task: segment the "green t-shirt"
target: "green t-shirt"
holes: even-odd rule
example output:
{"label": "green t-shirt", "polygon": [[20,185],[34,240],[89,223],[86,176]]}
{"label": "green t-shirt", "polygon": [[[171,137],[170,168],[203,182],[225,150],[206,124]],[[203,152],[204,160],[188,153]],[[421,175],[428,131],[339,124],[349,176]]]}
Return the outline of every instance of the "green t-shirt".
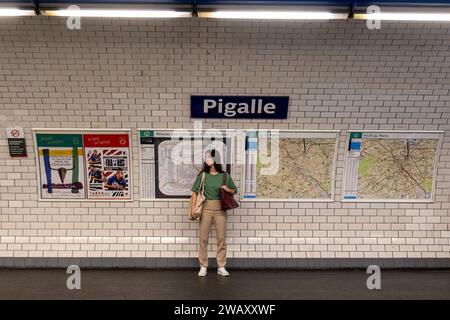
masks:
{"label": "green t-shirt", "polygon": [[[228,187],[237,191],[237,189],[230,175],[225,173],[219,173],[215,175],[210,174],[206,172],[205,176],[204,195],[207,200],[220,200],[220,189],[222,185],[223,174],[226,174],[225,183]],[[200,185],[203,173],[200,173],[197,177],[191,190],[196,193],[199,193]]]}

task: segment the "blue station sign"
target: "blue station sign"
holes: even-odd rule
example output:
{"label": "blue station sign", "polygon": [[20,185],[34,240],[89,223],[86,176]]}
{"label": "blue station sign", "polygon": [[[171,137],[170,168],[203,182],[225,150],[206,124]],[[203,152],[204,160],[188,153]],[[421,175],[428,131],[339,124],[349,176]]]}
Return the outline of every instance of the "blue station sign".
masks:
{"label": "blue station sign", "polygon": [[191,96],[191,118],[217,118],[240,119],[286,119],[288,112],[289,97],[285,96],[196,96]]}

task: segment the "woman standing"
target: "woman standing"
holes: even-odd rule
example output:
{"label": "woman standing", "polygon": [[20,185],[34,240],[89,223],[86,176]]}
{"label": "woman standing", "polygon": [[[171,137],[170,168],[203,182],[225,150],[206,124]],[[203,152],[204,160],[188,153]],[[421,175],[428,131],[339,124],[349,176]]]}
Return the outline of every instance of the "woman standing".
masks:
{"label": "woman standing", "polygon": [[[207,272],[208,262],[207,252],[208,240],[212,223],[214,223],[216,229],[217,245],[217,252],[216,256],[218,268],[218,274],[222,276],[228,276],[229,274],[225,268],[226,262],[226,222],[227,218],[226,211],[221,210],[220,191],[221,188],[232,194],[237,193],[237,189],[230,175],[223,171],[220,161],[215,161],[215,150],[205,153],[203,168],[197,177],[192,188],[191,212],[193,212],[197,197],[200,187],[203,173],[205,173],[204,190],[205,201],[204,201],[202,214],[199,223],[199,256],[200,270],[197,276],[206,276]],[[225,184],[222,184],[225,174]]]}

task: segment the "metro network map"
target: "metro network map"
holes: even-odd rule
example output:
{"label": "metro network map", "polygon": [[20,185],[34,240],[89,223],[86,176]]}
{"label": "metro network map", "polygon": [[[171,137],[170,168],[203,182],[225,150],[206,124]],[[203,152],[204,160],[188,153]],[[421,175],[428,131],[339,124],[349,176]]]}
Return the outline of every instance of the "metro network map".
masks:
{"label": "metro network map", "polygon": [[440,139],[439,133],[414,133],[392,132],[351,132],[349,136],[345,170],[345,177],[344,200],[431,200],[433,192],[435,167]]}
{"label": "metro network map", "polygon": [[[337,137],[336,132],[309,132],[292,131],[288,132],[280,132],[278,143],[278,159],[270,159],[273,155],[266,156],[266,152],[260,148],[261,138],[258,133],[248,132],[246,146],[246,165],[244,198],[251,199],[277,199],[304,200],[308,199],[317,200],[331,200],[333,195],[333,177]],[[262,170],[278,162],[278,169],[268,175]],[[268,154],[273,152],[268,150]]]}

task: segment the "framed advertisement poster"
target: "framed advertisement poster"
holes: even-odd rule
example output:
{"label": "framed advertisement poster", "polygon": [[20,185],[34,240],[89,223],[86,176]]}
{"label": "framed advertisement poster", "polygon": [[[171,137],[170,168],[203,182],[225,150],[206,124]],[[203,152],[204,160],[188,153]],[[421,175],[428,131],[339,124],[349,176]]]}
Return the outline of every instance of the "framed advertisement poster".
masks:
{"label": "framed advertisement poster", "polygon": [[64,134],[42,133],[36,133],[36,142],[38,163],[39,185],[40,198],[44,199],[84,199],[86,196],[86,192],[84,175],[83,142],[81,134]]}
{"label": "framed advertisement poster", "polygon": [[130,152],[130,140],[129,131],[86,130],[80,129],[67,130],[61,129],[35,129],[35,143],[37,158],[39,198],[41,200],[131,200],[131,182],[130,165],[131,161]]}
{"label": "framed advertisement poster", "polygon": [[85,151],[85,162],[88,169],[87,176],[87,199],[123,199],[127,200],[131,199],[131,194],[129,182],[130,177],[129,170],[130,164],[129,160],[130,156],[130,145],[128,133],[124,134],[99,134],[96,133],[92,134],[84,134],[83,139]]}

